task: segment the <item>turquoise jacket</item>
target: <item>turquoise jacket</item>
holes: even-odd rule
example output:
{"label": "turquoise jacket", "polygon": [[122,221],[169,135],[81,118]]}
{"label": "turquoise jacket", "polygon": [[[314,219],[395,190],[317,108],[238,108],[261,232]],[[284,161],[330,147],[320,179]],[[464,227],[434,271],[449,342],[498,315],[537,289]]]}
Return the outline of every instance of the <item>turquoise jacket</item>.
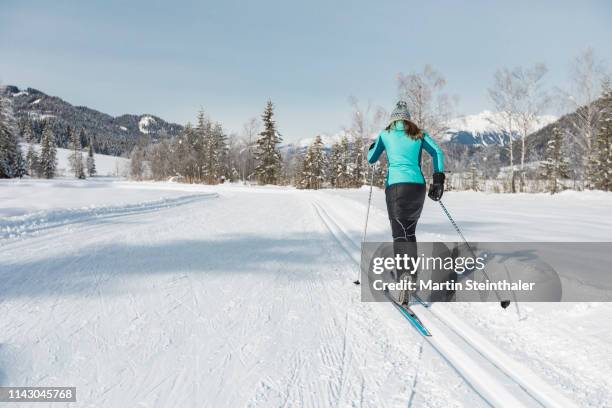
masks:
{"label": "turquoise jacket", "polygon": [[383,151],[387,151],[387,158],[389,165],[386,186],[399,183],[412,183],[425,184],[425,180],[421,170],[421,158],[423,149],[433,158],[434,172],[444,172],[444,156],[442,151],[435,141],[425,132],[423,139],[415,140],[411,139],[404,131],[402,122],[397,122],[389,131],[383,130],[379,135],[374,145],[370,149],[368,153],[368,162],[372,164],[378,160]]}

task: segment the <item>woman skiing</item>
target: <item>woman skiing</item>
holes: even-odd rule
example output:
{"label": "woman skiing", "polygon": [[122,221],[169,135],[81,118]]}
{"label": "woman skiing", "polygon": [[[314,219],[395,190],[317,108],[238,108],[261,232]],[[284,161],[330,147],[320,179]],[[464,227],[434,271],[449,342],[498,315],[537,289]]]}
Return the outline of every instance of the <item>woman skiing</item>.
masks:
{"label": "woman skiing", "polygon": [[[443,195],[445,178],[444,171],[444,156],[442,150],[430,136],[411,121],[411,116],[406,103],[400,100],[396,106],[390,117],[389,124],[379,135],[375,142],[370,146],[368,154],[368,162],[373,165],[380,157],[383,151],[387,152],[388,172],[385,191],[387,208],[394,243],[416,242],[415,230],[424,204],[426,186],[425,181],[421,168],[421,158],[423,149],[432,157],[434,166],[433,181],[430,187],[428,195],[433,201],[439,201]],[[401,244],[395,245],[395,252],[408,253],[409,256],[416,256],[416,244]]]}

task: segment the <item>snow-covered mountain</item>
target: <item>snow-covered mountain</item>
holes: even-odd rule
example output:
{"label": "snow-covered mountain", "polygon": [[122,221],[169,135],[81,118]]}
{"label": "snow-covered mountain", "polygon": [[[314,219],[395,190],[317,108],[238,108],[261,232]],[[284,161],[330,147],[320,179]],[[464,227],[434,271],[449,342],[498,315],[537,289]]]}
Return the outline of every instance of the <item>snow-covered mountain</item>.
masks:
{"label": "snow-covered mountain", "polygon": [[[325,147],[331,148],[333,144],[338,142],[343,138],[341,137],[347,136],[350,140],[350,135],[345,131],[341,131],[331,135],[323,133],[317,136],[320,136]],[[306,148],[312,144],[315,140],[316,136],[313,137],[303,138],[295,142],[287,144],[299,148]]]}
{"label": "snow-covered mountain", "polygon": [[[486,110],[477,114],[463,116],[452,119],[448,124],[448,130],[441,135],[436,135],[442,143],[451,143],[465,145],[481,145],[485,146],[500,145],[508,141],[508,136],[499,130],[498,124],[503,122],[501,114]],[[282,146],[281,150],[299,151],[305,149],[314,142],[316,136],[300,139],[294,142],[287,143]],[[343,136],[348,136],[350,141],[352,137],[345,131],[341,131],[334,134],[320,134],[323,142],[326,148],[330,149],[334,143],[340,141]],[[538,120],[530,131],[532,133],[537,131],[558,119],[554,116],[550,115],[543,115],[538,117]],[[515,139],[519,137],[518,133],[514,135]]]}
{"label": "snow-covered mountain", "polygon": [[135,144],[145,135],[154,141],[174,137],[182,131],[183,127],[179,124],[167,122],[160,117],[150,114],[126,114],[115,117],[99,111],[83,106],[75,106],[58,97],[49,95],[32,88],[21,89],[16,86],[9,85],[0,89],[0,93],[11,98],[17,120],[21,123],[29,122],[35,136],[36,140],[40,140],[43,126],[50,126],[55,135],[56,141],[59,147],[69,147],[71,128],[84,129],[87,138],[93,138],[97,152],[116,156],[127,155]]}
{"label": "snow-covered mountain", "polygon": [[[478,114],[462,116],[451,120],[448,125],[449,129],[440,137],[442,141],[448,143],[454,143],[466,145],[500,145],[508,141],[508,136],[499,129],[499,123],[503,123],[503,116],[499,113],[486,110]],[[548,115],[541,115],[538,119],[533,127],[529,132],[532,133],[557,120],[556,116]],[[519,136],[515,133],[514,138]]]}

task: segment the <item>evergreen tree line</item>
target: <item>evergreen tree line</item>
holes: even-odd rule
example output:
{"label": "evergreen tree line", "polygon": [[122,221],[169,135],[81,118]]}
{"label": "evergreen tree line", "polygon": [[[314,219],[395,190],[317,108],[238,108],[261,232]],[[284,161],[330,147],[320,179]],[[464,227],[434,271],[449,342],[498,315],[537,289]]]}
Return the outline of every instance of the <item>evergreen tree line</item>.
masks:
{"label": "evergreen tree line", "polygon": [[[187,183],[217,184],[226,180],[233,181],[256,182],[260,184],[285,185],[292,184],[299,188],[307,189],[360,187],[367,182],[368,168],[366,161],[367,150],[362,137],[347,134],[328,150],[319,135],[306,150],[281,155],[279,147],[282,141],[274,116],[274,104],[269,100],[261,117],[261,130],[252,123],[244,132],[250,136],[239,139],[234,135],[227,136],[220,124],[211,120],[203,112],[199,112],[196,125],[187,124],[181,134],[173,139],[152,143],[145,138],[131,152],[130,176],[134,179],[174,180]],[[375,167],[374,182],[381,187],[384,183],[385,165]]]}
{"label": "evergreen tree line", "polygon": [[274,105],[269,100],[262,117],[263,128],[256,140],[249,143],[237,143],[234,134],[229,138],[220,124],[211,120],[203,112],[199,112],[196,125],[187,124],[182,132],[175,138],[154,143],[143,139],[131,152],[130,176],[138,180],[147,179],[162,180],[173,179],[181,182],[194,183],[217,184],[226,180],[232,181],[247,180],[256,181],[262,184],[282,184],[283,162],[279,148],[282,138],[277,130],[274,118]]}
{"label": "evergreen tree line", "polygon": [[0,96],[0,178],[7,178],[22,177],[26,172],[25,165],[25,161],[20,148],[17,130],[11,101],[7,98]]}
{"label": "evergreen tree line", "polygon": [[344,135],[339,141],[333,144],[330,150],[326,149],[320,136],[316,137],[314,141],[298,159],[300,164],[294,178],[296,187],[303,189],[318,189],[326,187],[337,188],[357,188],[371,181],[368,177],[373,177],[373,184],[383,188],[386,172],[386,160],[369,169],[366,161],[367,153],[362,137],[355,137],[351,143],[348,136]]}

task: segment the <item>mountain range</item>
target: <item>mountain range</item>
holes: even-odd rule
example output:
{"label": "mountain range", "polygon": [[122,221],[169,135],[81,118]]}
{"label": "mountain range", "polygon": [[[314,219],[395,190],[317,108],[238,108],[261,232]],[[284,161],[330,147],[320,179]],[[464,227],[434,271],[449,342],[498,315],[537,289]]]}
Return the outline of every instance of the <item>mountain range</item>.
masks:
{"label": "mountain range", "polygon": [[92,139],[97,152],[117,156],[126,156],[142,138],[149,138],[154,141],[175,136],[181,132],[184,127],[178,124],[167,122],[159,117],[151,114],[126,114],[115,117],[99,111],[83,106],[75,106],[58,97],[48,95],[36,89],[31,88],[21,89],[15,86],[5,86],[0,92],[11,99],[14,111],[18,124],[22,129],[28,123],[32,128],[35,139],[39,140],[44,126],[52,126],[58,147],[68,147],[71,129],[84,129],[86,138],[85,143]]}
{"label": "mountain range", "polygon": [[[477,147],[502,146],[507,144],[509,140],[507,133],[500,130],[498,124],[503,122],[501,114],[486,110],[478,114],[462,116],[452,119],[448,124],[448,129],[440,135],[433,135],[443,144],[452,144]],[[535,132],[556,121],[557,117],[550,115],[543,115],[538,117],[534,124],[530,130],[530,134]],[[330,148],[335,143],[341,140],[342,137],[347,135],[347,131],[341,131],[332,135],[324,134],[320,135],[322,141],[326,148]],[[304,138],[292,143],[288,143],[287,146],[297,150],[303,149],[309,146],[315,140],[315,136],[308,138]],[[521,137],[516,132],[513,136],[513,141]]]}
{"label": "mountain range", "polygon": [[[155,141],[176,136],[183,130],[183,126],[166,121],[159,117],[151,114],[126,114],[115,117],[85,106],[75,106],[56,96],[51,96],[32,88],[20,89],[16,86],[7,86],[0,90],[3,95],[11,98],[16,117],[21,128],[28,122],[32,128],[36,139],[40,139],[44,126],[52,126],[59,147],[68,147],[71,129],[84,129],[86,137],[85,143],[92,139],[97,152],[117,156],[126,156],[136,144],[144,138]],[[508,142],[508,135],[496,128],[496,124],[501,122],[500,114],[486,110],[478,114],[459,117],[449,122],[447,131],[440,135],[435,135],[442,143],[470,147],[479,147],[500,146]],[[285,143],[281,150],[297,152],[303,150],[314,141],[314,137]],[[554,122],[558,118],[548,115],[539,117],[531,132],[536,132]],[[331,135],[321,134],[323,142],[327,148],[347,134],[345,130]]]}

